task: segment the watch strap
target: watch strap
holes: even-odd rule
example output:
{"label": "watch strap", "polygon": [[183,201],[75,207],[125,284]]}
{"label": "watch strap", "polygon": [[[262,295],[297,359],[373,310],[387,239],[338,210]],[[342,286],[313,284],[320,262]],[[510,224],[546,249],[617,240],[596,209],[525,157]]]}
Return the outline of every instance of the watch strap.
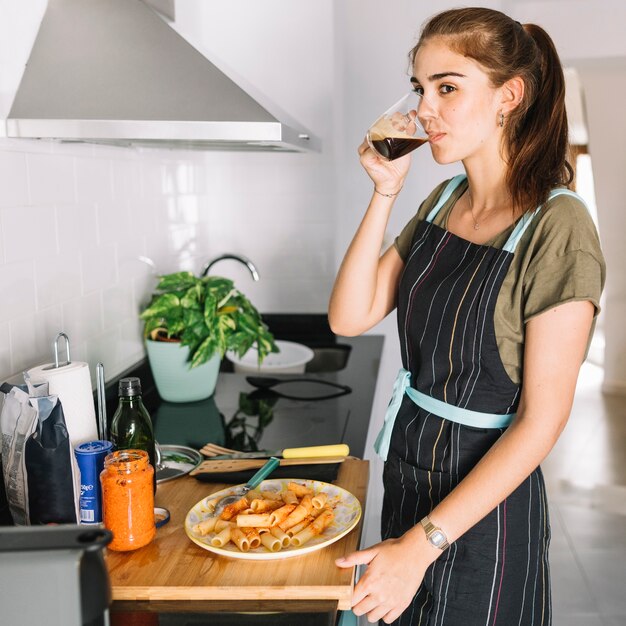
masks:
{"label": "watch strap", "polygon": [[[427,540],[435,547],[443,551],[450,547],[446,534],[443,530],[432,523],[428,516],[425,516],[420,522],[425,532]],[[441,539],[438,541],[434,540],[437,538]]]}

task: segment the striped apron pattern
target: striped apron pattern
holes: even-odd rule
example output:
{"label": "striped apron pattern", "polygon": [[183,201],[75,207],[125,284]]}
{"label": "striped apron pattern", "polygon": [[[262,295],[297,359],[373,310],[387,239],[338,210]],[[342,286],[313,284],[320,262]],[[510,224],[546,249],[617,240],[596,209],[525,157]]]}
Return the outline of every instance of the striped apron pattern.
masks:
{"label": "striped apron pattern", "polygon": [[[502,250],[469,242],[432,223],[435,216],[465,176],[452,179],[426,220],[418,225],[400,283],[397,314],[403,367],[398,377],[383,428],[374,446],[385,461],[383,480],[385,489],[381,530],[383,539],[400,536],[426,516],[462,480],[496,441],[514,417],[520,395],[520,386],[510,379],[501,360],[496,340],[493,317],[497,297],[520,238],[540,208],[520,219]],[[552,624],[548,559],[550,529],[544,482],[538,467],[516,490],[458,540],[431,565],[412,603],[394,624],[398,626],[544,626]],[[553,195],[573,193],[559,188]]]}

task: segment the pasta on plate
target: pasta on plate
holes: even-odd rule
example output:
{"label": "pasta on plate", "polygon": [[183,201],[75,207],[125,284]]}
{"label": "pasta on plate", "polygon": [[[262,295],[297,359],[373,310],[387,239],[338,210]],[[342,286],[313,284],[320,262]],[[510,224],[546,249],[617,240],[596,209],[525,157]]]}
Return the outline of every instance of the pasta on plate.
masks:
{"label": "pasta on plate", "polygon": [[185,523],[185,529],[190,539],[205,549],[235,558],[262,559],[286,558],[320,549],[344,536],[358,523],[362,510],[357,499],[344,489],[322,481],[279,479],[265,481],[255,490],[248,492],[246,496],[225,508],[219,518],[212,515],[216,502],[233,489],[227,489],[212,495],[196,504],[188,514]]}

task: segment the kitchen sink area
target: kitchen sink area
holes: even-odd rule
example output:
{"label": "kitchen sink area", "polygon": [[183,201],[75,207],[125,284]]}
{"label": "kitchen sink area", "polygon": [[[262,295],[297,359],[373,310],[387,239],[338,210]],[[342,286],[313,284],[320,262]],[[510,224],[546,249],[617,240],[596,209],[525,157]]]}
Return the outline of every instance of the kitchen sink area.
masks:
{"label": "kitchen sink area", "polygon": [[[303,374],[272,373],[270,378],[290,383],[274,385],[271,389],[261,389],[253,377],[258,375],[234,372],[231,361],[223,359],[215,393],[209,398],[197,402],[175,403],[162,400],[158,394],[146,359],[119,376],[138,376],[142,382],[144,402],[153,420],[156,439],[161,444],[182,445],[199,449],[208,442],[244,451],[342,443],[349,445],[351,456],[363,456],[383,341],[383,336],[339,337],[333,334],[328,325],[326,314],[266,314],[262,317],[276,338],[301,343],[311,348],[314,355]],[[106,384],[107,412],[109,420],[117,403],[117,377]]]}
{"label": "kitchen sink area", "polygon": [[[283,340],[298,343],[306,346],[312,350],[313,358],[305,365],[305,372],[314,374],[338,372],[344,369],[348,364],[353,347],[343,339],[333,334],[328,325],[326,314],[263,314],[263,318],[276,340]],[[234,371],[233,365],[228,359],[224,359],[220,366],[220,371],[230,372]]]}
{"label": "kitchen sink area", "polygon": [[352,347],[346,344],[338,344],[333,346],[328,346],[312,347],[314,355],[312,360],[306,366],[305,372],[309,373],[317,373],[341,371],[347,366]]}

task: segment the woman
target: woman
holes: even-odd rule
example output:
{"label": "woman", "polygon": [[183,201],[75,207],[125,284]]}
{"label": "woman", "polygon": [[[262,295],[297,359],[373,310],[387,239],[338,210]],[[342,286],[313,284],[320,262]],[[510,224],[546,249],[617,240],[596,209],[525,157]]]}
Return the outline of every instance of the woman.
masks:
{"label": "woman", "polygon": [[376,447],[385,462],[381,543],[336,561],[340,567],[368,564],[353,593],[353,611],[373,621],[406,625],[547,625],[551,620],[548,551],[550,532],[544,485],[539,465],[555,443],[568,418],[580,366],[588,346],[604,280],[604,262],[593,223],[581,199],[567,189],[573,172],[566,160],[567,136],[563,72],[552,40],[538,25],[520,25],[500,12],[476,7],[443,12],[429,20],[411,54],[414,89],[423,95],[417,114],[428,133],[431,152],[439,164],[461,161],[466,173],[436,187],[390,248],[378,258],[389,214],[409,170],[410,155],[388,162],[378,159],[365,142],[359,147],[360,161],[375,185],[371,202],[340,268],[329,305],[329,320],[335,333],[351,336],[365,332],[397,307],[402,366]]}

